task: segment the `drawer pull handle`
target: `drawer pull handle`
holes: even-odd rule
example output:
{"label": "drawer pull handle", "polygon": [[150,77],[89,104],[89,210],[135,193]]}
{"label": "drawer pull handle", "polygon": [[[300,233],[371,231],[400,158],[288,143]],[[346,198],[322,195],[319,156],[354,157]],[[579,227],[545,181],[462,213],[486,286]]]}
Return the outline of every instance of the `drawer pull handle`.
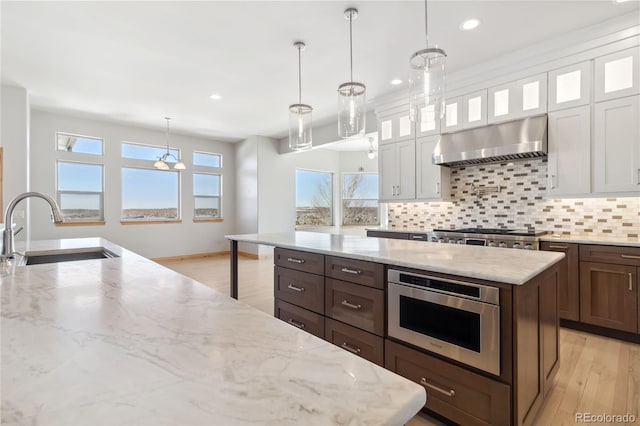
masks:
{"label": "drawer pull handle", "polygon": [[554,249],[567,249],[568,247],[569,246],[559,245],[549,245],[549,248]]}
{"label": "drawer pull handle", "polygon": [[287,322],[295,327],[300,328],[298,329],[303,329],[305,328],[305,324],[294,320],[295,319],[289,319]]}
{"label": "drawer pull handle", "polygon": [[629,288],[628,286],[629,291],[633,291],[633,286],[632,273],[628,273],[629,281]]}
{"label": "drawer pull handle", "polygon": [[358,304],[353,304],[347,301],[348,300],[343,300],[341,303],[341,305],[348,307],[355,310],[360,310],[362,307],[362,305]]}
{"label": "drawer pull handle", "polygon": [[432,384],[428,382],[427,382],[426,378],[421,378],[420,380],[420,384],[426,387],[436,391],[446,396],[450,397],[454,397],[456,392],[452,389],[448,390],[448,391]]}
{"label": "drawer pull handle", "polygon": [[290,284],[286,287],[289,289],[299,292],[304,292],[306,288],[294,286],[293,284]]}
{"label": "drawer pull handle", "polygon": [[426,239],[426,237],[421,235],[413,235],[412,238],[414,240],[422,240]]}
{"label": "drawer pull handle", "polygon": [[360,270],[356,270],[344,267],[340,269],[342,270],[341,271],[345,273],[356,275],[361,275],[362,271]]}
{"label": "drawer pull handle", "polygon": [[358,355],[361,353],[361,349],[350,345],[346,342],[343,342],[341,346],[344,349],[348,351]]}
{"label": "drawer pull handle", "polygon": [[630,259],[640,259],[640,256],[629,255],[621,254],[622,259],[623,258]]}
{"label": "drawer pull handle", "polygon": [[294,263],[301,264],[305,263],[305,260],[303,259],[298,259],[290,257],[286,259],[288,260],[287,261]]}

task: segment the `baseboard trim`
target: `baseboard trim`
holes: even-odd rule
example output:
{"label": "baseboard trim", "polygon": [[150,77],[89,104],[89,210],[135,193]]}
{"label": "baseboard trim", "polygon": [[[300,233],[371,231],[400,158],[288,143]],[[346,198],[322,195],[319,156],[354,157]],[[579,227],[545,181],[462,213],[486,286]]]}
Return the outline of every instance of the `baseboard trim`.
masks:
{"label": "baseboard trim", "polygon": [[[200,253],[184,255],[166,257],[154,258],[150,259],[158,263],[176,261],[190,260],[206,258],[215,257],[220,257],[229,256],[230,251],[225,251],[214,252],[204,253]],[[269,254],[259,255],[251,253],[239,251],[238,256],[257,260],[269,258],[273,256]]]}

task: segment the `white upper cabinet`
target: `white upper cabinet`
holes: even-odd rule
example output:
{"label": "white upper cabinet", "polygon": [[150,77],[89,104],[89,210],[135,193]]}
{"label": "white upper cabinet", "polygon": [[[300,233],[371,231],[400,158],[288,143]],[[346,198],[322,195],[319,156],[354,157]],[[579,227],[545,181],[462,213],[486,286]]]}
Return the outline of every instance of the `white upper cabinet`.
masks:
{"label": "white upper cabinet", "polygon": [[462,120],[463,112],[463,97],[453,97],[445,100],[445,111],[444,116],[441,121],[441,133],[448,133],[453,132],[463,129],[463,124]]}
{"label": "white upper cabinet", "polygon": [[594,173],[594,192],[603,193],[626,192],[640,193],[640,96],[638,95],[595,103],[594,124],[594,157],[593,161]]}
{"label": "white upper cabinet", "polygon": [[436,116],[434,105],[432,104],[425,106],[423,105],[418,107],[417,115],[416,132],[417,137],[419,137],[440,134],[440,115]]}
{"label": "white upper cabinet", "polygon": [[591,87],[592,65],[592,61],[586,61],[560,69],[554,70],[548,73],[548,111],[554,111],[589,104],[591,101]]}
{"label": "white upper cabinet", "polygon": [[548,116],[548,171],[547,194],[555,196],[566,195],[581,195],[590,193],[591,173],[591,105],[586,105],[560,111],[550,112]]}
{"label": "white upper cabinet", "polygon": [[595,101],[597,102],[631,95],[640,94],[640,45],[636,47],[600,57],[595,59]]}
{"label": "white upper cabinet", "polygon": [[464,129],[487,125],[487,90],[484,89],[473,93],[462,96],[462,125]]}
{"label": "white upper cabinet", "polygon": [[416,198],[426,200],[450,200],[450,168],[434,165],[432,160],[434,149],[441,136],[430,136],[416,139]]}
{"label": "white upper cabinet", "polygon": [[508,121],[512,120],[540,114],[547,111],[547,78],[546,73],[545,73],[493,87],[488,89],[487,111],[488,115],[487,121],[489,124]]}
{"label": "white upper cabinet", "polygon": [[415,199],[416,174],[415,173],[416,161],[415,140],[410,140],[382,145],[378,149],[379,161],[379,201],[383,202],[388,201],[399,201]]}
{"label": "white upper cabinet", "polygon": [[415,138],[415,124],[410,118],[409,105],[403,107],[397,108],[387,113],[380,114],[378,117],[378,138],[379,144],[385,144],[405,140],[410,140]]}

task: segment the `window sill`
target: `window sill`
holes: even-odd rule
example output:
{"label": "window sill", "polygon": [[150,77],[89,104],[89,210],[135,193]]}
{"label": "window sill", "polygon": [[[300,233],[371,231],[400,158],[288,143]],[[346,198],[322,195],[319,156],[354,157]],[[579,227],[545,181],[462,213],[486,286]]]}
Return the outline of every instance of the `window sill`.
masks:
{"label": "window sill", "polygon": [[223,222],[223,218],[194,218],[193,221],[194,223],[211,222]]}
{"label": "window sill", "polygon": [[105,225],[105,221],[70,221],[68,222],[64,222],[55,224],[55,226],[59,227],[78,226],[100,226]]}
{"label": "window sill", "polygon": [[182,223],[182,220],[178,219],[179,220],[137,220],[125,221],[121,221],[119,222],[123,225],[135,225],[139,224],[141,225],[156,224],[177,224]]}

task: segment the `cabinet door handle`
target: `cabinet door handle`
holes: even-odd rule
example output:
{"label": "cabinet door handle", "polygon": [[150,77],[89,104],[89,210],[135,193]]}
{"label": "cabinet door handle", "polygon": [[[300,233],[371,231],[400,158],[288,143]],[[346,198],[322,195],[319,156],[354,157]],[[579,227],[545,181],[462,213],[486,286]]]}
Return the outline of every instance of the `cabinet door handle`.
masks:
{"label": "cabinet door handle", "polygon": [[421,378],[420,380],[420,384],[438,392],[449,397],[454,397],[456,392],[452,389],[448,390],[443,389],[428,382],[426,378]]}
{"label": "cabinet door handle", "polygon": [[631,259],[640,259],[640,256],[629,255],[622,254],[620,255],[622,258]]}
{"label": "cabinet door handle", "polygon": [[633,291],[633,286],[632,273],[628,273],[629,281],[629,288],[628,286],[629,291]]}
{"label": "cabinet door handle", "polygon": [[341,305],[348,307],[355,310],[360,310],[362,307],[362,305],[358,304],[353,304],[347,301],[348,300],[343,300],[341,303]]}
{"label": "cabinet door handle", "polygon": [[400,196],[401,194],[400,187],[398,184],[397,189],[397,194],[395,195]]}
{"label": "cabinet door handle", "polygon": [[304,292],[306,288],[294,286],[293,284],[290,284],[286,287],[289,289],[299,292]]}
{"label": "cabinet door handle", "polygon": [[397,194],[396,187],[395,185],[391,188],[393,188],[393,194],[391,195],[396,196]]}
{"label": "cabinet door handle", "polygon": [[343,342],[341,346],[344,349],[348,351],[358,355],[361,353],[361,349],[360,348],[349,345],[347,342]]}
{"label": "cabinet door handle", "polygon": [[425,240],[426,238],[426,236],[418,235],[413,235],[412,234],[411,239],[416,240]]}
{"label": "cabinet door handle", "polygon": [[287,261],[294,263],[301,264],[305,263],[305,260],[303,259],[299,259],[290,257],[286,259],[288,260]]}
{"label": "cabinet door handle", "polygon": [[305,328],[305,324],[294,320],[295,319],[289,319],[287,322],[295,327],[300,328],[298,329],[303,329]]}
{"label": "cabinet door handle", "polygon": [[556,175],[550,175],[550,189],[555,189],[556,185],[555,184],[555,179]]}
{"label": "cabinet door handle", "polygon": [[637,172],[638,172],[637,175],[637,184],[640,185],[640,167]]}
{"label": "cabinet door handle", "polygon": [[440,192],[440,182],[436,182],[436,194],[438,194],[439,196]]}
{"label": "cabinet door handle", "polygon": [[556,249],[568,249],[568,246],[560,245],[549,245],[549,248]]}
{"label": "cabinet door handle", "polygon": [[356,275],[361,275],[362,271],[360,270],[356,270],[344,267],[340,269],[342,270],[341,271],[345,273]]}

